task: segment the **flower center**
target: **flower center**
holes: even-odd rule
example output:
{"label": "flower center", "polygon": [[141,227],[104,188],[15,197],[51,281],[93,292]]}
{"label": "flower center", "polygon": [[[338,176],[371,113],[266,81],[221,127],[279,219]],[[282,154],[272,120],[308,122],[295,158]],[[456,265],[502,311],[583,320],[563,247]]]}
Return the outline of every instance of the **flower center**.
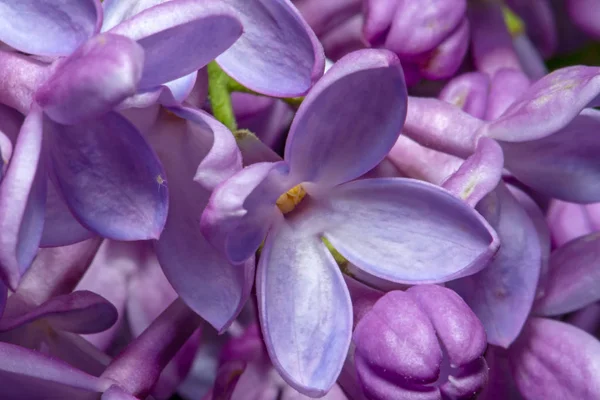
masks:
{"label": "flower center", "polygon": [[290,189],[289,191],[283,194],[277,199],[276,204],[277,206],[284,215],[292,211],[302,200],[306,196],[306,192],[303,187],[299,184]]}

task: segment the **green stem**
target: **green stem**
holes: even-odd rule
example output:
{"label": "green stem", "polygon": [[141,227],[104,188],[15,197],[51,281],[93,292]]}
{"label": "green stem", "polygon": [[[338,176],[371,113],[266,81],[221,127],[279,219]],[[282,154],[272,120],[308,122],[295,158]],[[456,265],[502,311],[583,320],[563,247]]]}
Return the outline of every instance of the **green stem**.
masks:
{"label": "green stem", "polygon": [[209,81],[208,92],[214,117],[232,131],[232,132],[237,130],[237,125],[231,101],[230,91],[228,87],[228,83],[230,78],[214,61],[208,64],[207,69]]}

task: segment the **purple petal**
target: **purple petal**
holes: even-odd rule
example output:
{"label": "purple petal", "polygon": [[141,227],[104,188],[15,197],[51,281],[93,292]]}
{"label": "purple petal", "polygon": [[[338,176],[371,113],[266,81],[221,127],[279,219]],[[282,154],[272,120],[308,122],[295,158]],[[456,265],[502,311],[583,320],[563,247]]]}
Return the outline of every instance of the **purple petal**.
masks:
{"label": "purple petal", "polygon": [[7,300],[8,293],[8,289],[0,280],[0,318],[2,318],[5,308]]}
{"label": "purple petal", "polygon": [[284,159],[290,164],[291,173],[299,177],[300,181],[317,182],[322,185],[332,186],[357,178],[377,165],[389,151],[397,139],[404,122],[406,106],[406,89],[402,69],[396,56],[386,50],[363,50],[351,54],[339,60],[313,88],[301,105],[291,127],[286,144]]}
{"label": "purple petal", "polygon": [[368,0],[364,2],[364,24],[363,31],[364,37],[371,45],[376,46],[381,45],[385,42],[385,38],[393,21],[396,10],[401,2],[393,1]]}
{"label": "purple petal", "polygon": [[484,327],[461,297],[451,290],[440,286],[432,285],[417,285],[408,289],[406,293],[410,294],[428,316],[435,329],[436,333],[443,345],[449,357],[451,365],[455,367],[462,366],[480,358],[485,351],[487,344]]}
{"label": "purple petal", "polygon": [[504,185],[500,184],[497,189],[480,202],[477,208],[497,231],[502,244],[496,256],[490,265],[475,275],[449,283],[448,286],[457,292],[473,310],[485,327],[489,343],[507,348],[517,337],[530,312],[535,297],[541,263],[540,245],[535,227],[525,211]]}
{"label": "purple petal", "polygon": [[104,13],[103,12],[102,31],[104,32],[109,30],[120,23],[138,14],[146,9],[170,0],[139,0],[135,1],[113,0],[103,0],[102,5]]}
{"label": "purple petal", "polygon": [[536,305],[535,310],[536,314],[545,316],[564,314],[581,308],[600,299],[600,292],[598,288],[600,284],[600,267],[598,263],[600,259],[600,234],[593,233],[574,240],[560,247],[551,254],[550,263],[545,289],[545,295]]}
{"label": "purple petal", "polygon": [[523,333],[509,351],[509,360],[513,376],[519,390],[526,399],[560,399],[569,400],[592,399],[600,398],[600,344],[597,339],[583,331],[565,323],[543,318],[533,318],[526,326]]}
{"label": "purple petal", "polygon": [[75,287],[92,262],[101,242],[100,238],[93,238],[73,245],[53,248],[40,249],[30,268],[21,281],[18,288],[18,295],[24,298],[29,305],[39,305],[56,296],[67,294],[73,291]]}
{"label": "purple petal", "polygon": [[11,51],[0,51],[0,102],[17,110],[22,114],[27,115],[33,102],[34,93],[47,77],[50,72],[48,65],[30,56],[26,56],[17,52]]}
{"label": "purple petal", "polygon": [[487,75],[479,72],[470,72],[456,77],[449,81],[440,93],[439,98],[460,108],[469,114],[477,118],[483,118],[487,104],[490,81]]}
{"label": "purple petal", "polygon": [[585,205],[564,202],[559,200],[552,200],[547,213],[547,219],[552,235],[554,245],[558,247],[576,238],[596,231],[600,231],[600,203],[596,203]]}
{"label": "purple petal", "polygon": [[3,0],[0,4],[0,20],[7,21],[0,29],[0,39],[12,47],[23,52],[37,55],[54,56],[68,55],[99,30],[102,17],[102,10],[99,2],[95,0],[69,0],[57,2],[50,0]]}
{"label": "purple petal", "polygon": [[209,242],[223,253],[232,263],[240,263],[251,257],[261,244],[274,220],[280,212],[275,205],[279,196],[294,186],[298,181],[292,181],[288,173],[288,167],[285,162],[273,163],[265,162],[250,165],[233,176],[214,190],[202,215],[201,224],[202,232]]}
{"label": "purple petal", "polygon": [[55,124],[51,133],[50,148],[54,170],[55,181],[67,204],[78,220],[87,228],[105,237],[117,240],[138,240],[158,238],[165,223],[168,206],[168,189],[165,184],[165,174],[157,157],[145,140],[131,123],[117,113],[110,113],[99,119],[74,126],[63,126]]}
{"label": "purple petal", "polygon": [[133,396],[122,389],[116,385],[113,385],[107,390],[101,396],[100,400],[138,400],[138,398]]}
{"label": "purple petal", "polygon": [[525,93],[530,85],[530,80],[520,70],[510,69],[500,69],[494,76],[491,81],[490,91],[485,116],[485,120],[494,120],[500,117],[519,97]]}
{"label": "purple petal", "polygon": [[165,83],[164,85],[170,92],[173,98],[177,103],[181,103],[189,96],[193,89],[197,79],[198,72],[195,71],[189,74],[171,81]]}
{"label": "purple petal", "polygon": [[518,57],[524,73],[527,77],[533,81],[540,79],[548,73],[548,69],[544,62],[544,61],[538,50],[526,35],[521,34],[513,39],[513,46]]}
{"label": "purple petal", "polygon": [[198,129],[204,132],[210,132],[210,143],[204,146],[210,149],[206,155],[202,158],[195,172],[194,181],[200,184],[207,190],[213,190],[220,184],[242,169],[242,159],[234,137],[226,127],[206,112],[188,107],[186,108],[171,109],[175,114],[196,124]]}
{"label": "purple petal", "polygon": [[148,242],[120,242],[104,239],[91,265],[77,285],[77,290],[89,290],[106,298],[118,310],[118,318],[114,325],[104,331],[82,336],[100,350],[106,350],[115,339],[123,327],[122,322],[125,316],[127,301],[132,292],[130,283],[133,278],[140,275],[150,249]]}
{"label": "purple petal", "polygon": [[394,384],[400,387],[406,386],[410,389],[411,384],[435,382],[438,377],[443,356],[436,332],[425,310],[421,308],[412,296],[402,291],[392,291],[383,296],[356,326],[353,336],[353,341],[356,347],[355,358],[357,374],[362,386],[368,392],[377,391],[378,380],[382,380],[388,384]]}
{"label": "purple petal", "polygon": [[[229,49],[216,59],[224,71],[245,86],[257,92],[277,97],[293,97],[305,94],[316,80],[323,74],[325,59],[322,47],[314,33],[289,0],[226,0],[225,3],[237,9],[244,32],[238,41]],[[241,64],[238,60],[245,60]]]}
{"label": "purple petal", "polygon": [[88,41],[69,57],[63,60],[59,60],[50,78],[36,91],[35,100],[53,120],[63,124],[73,124],[98,117],[109,111],[127,97],[134,94],[141,76],[144,59],[144,51],[137,43],[122,36],[106,34],[96,36]]}
{"label": "purple petal", "polygon": [[469,4],[468,13],[469,20],[471,24],[471,50],[475,65],[478,70],[487,74],[492,78],[501,69],[506,68],[519,70],[521,69],[519,60],[514,50],[511,37],[506,26],[502,11],[501,4],[493,2],[480,2]]}
{"label": "purple petal", "polygon": [[334,384],[342,368],[350,342],[352,326],[352,311],[350,298],[341,273],[334,259],[319,238],[294,230],[282,218],[268,236],[260,258],[257,274],[257,294],[261,325],[264,338],[271,360],[286,382],[302,393],[315,397],[324,395]]}
{"label": "purple petal", "polygon": [[456,29],[456,30],[443,41],[434,49],[430,58],[421,66],[420,71],[424,78],[431,79],[443,79],[452,77],[457,71],[461,65],[465,55],[469,46],[469,25],[468,21],[465,17],[460,25]]}
{"label": "purple petal", "polygon": [[484,357],[482,356],[467,365],[454,370],[446,382],[441,385],[440,390],[443,394],[442,398],[459,399],[472,399],[474,395],[478,399],[478,395],[487,384],[489,372],[489,368]]}
{"label": "purple petal", "polygon": [[600,111],[592,109],[586,109],[573,119],[571,123],[552,135],[525,142],[500,142],[505,156],[505,166],[516,178],[531,187],[549,196],[568,201],[580,203],[590,203],[600,201],[600,187],[597,183],[597,178],[600,173],[600,137],[597,132],[600,127]]}
{"label": "purple petal", "polygon": [[88,399],[91,392],[101,393],[114,383],[109,380],[98,378],[83,372],[59,360],[48,357],[36,351],[25,349],[8,343],[0,343],[0,357],[6,361],[0,364],[0,383],[3,397],[8,400],[47,400],[50,393],[57,398],[79,400]]}
{"label": "purple petal", "polygon": [[249,258],[243,265],[233,265],[204,239],[200,230],[199,217],[210,196],[209,191],[193,181],[197,167],[211,149],[213,134],[219,133],[207,129],[208,125],[201,125],[197,123],[163,115],[154,131],[149,134],[149,139],[165,166],[170,192],[170,207],[164,231],[160,238],[155,244],[155,250],[166,277],[183,300],[197,313],[219,330],[225,329],[238,314],[250,294],[254,272],[254,257]]}
{"label": "purple petal", "polygon": [[569,0],[564,3],[566,3],[568,14],[570,18],[575,24],[579,28],[591,36],[596,39],[600,37],[600,30],[597,21],[600,16],[597,2],[594,0]]}
{"label": "purple petal", "polygon": [[90,333],[102,331],[108,328],[114,324],[117,318],[117,311],[113,305],[105,299],[95,293],[87,291],[77,291],[70,294],[56,297],[53,298],[29,312],[18,317],[8,318],[3,318],[0,324],[0,331],[6,331],[11,330],[34,321],[42,319],[56,329],[77,333]]}
{"label": "purple petal", "polygon": [[483,198],[488,194],[494,190],[501,180],[504,164],[504,160],[502,150],[496,141],[484,137],[479,140],[475,153],[464,162],[457,171],[444,181],[442,187],[460,198],[473,207]]}
{"label": "purple petal", "polygon": [[320,230],[338,251],[361,269],[377,277],[400,283],[416,283],[441,282],[475,273],[485,266],[497,250],[499,244],[496,235],[483,218],[467,205],[439,187],[415,180],[400,178],[358,180],[336,188],[320,199],[316,199],[308,217],[313,229]]}
{"label": "purple petal", "polygon": [[477,131],[483,125],[483,121],[473,117],[454,106],[440,100],[428,98],[409,97],[407,113],[403,133],[410,138],[428,148],[465,158],[471,155],[475,150],[479,135]]}
{"label": "purple petal", "polygon": [[15,143],[19,132],[23,123],[24,118],[22,114],[10,107],[0,105],[0,182],[2,179],[3,175],[6,171],[13,152],[13,143]]}
{"label": "purple petal", "polygon": [[20,277],[29,267],[37,251],[42,234],[44,222],[44,212],[46,192],[45,161],[42,149],[42,127],[44,120],[43,112],[35,107],[27,116],[20,131],[9,166],[0,186],[0,274],[5,283],[13,290],[17,287]]}
{"label": "purple petal", "polygon": [[145,60],[143,72],[139,85],[140,90],[152,88],[189,74],[203,67],[233,44],[242,35],[242,26],[231,8],[217,1],[178,0],[166,2],[147,9],[114,27],[109,32],[125,36],[138,42],[145,52]]}
{"label": "purple petal", "polygon": [[600,67],[572,66],[554,71],[533,84],[522,96],[507,109],[501,117],[490,123],[483,128],[483,133],[493,138],[511,142],[518,142],[529,141],[550,135],[567,126],[585,107],[593,107],[600,104],[597,98],[600,94]]}
{"label": "purple petal", "polygon": [[480,400],[524,400],[516,387],[510,371],[508,359],[508,354],[507,350],[494,346],[490,345],[486,353],[486,360],[489,367],[489,380],[483,391],[477,399]]}
{"label": "purple petal", "polygon": [[465,15],[466,7],[466,0],[441,1],[437,0],[428,0],[417,3],[409,1],[400,1],[396,9],[393,22],[384,46],[398,54],[407,55],[419,54],[431,50],[442,42],[460,23]]}
{"label": "purple petal", "polygon": [[44,229],[39,247],[54,247],[65,246],[80,242],[90,238],[95,235],[93,233],[81,225],[75,218],[58,192],[53,182],[49,181],[47,184],[47,192]]}

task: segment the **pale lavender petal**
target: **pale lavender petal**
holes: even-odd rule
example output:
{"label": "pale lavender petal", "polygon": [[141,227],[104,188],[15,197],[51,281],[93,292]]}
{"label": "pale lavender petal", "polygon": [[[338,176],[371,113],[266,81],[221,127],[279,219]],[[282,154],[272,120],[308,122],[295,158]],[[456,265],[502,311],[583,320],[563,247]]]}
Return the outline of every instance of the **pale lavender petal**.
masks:
{"label": "pale lavender petal", "polygon": [[188,305],[218,330],[224,330],[240,311],[250,294],[254,272],[254,258],[247,259],[243,265],[233,265],[204,239],[200,230],[199,217],[210,196],[210,191],[193,181],[198,166],[211,149],[213,133],[221,133],[208,130],[208,126],[162,114],[155,130],[149,133],[149,139],[165,166],[167,174],[165,178],[170,188],[170,207],[164,231],[160,238],[155,244],[156,254],[166,276],[177,292]]}
{"label": "pale lavender petal", "polygon": [[503,15],[501,4],[493,2],[478,2],[469,4],[468,11],[468,15],[471,26],[471,50],[475,65],[478,70],[487,74],[492,78],[500,69],[507,68],[520,70],[520,63],[512,44],[512,39],[508,31]]}
{"label": "pale lavender petal", "polygon": [[323,46],[328,60],[338,60],[351,52],[367,48],[362,32],[364,17],[359,12],[351,18],[347,20],[328,33],[320,39]]}
{"label": "pale lavender petal", "polygon": [[96,36],[88,41],[69,57],[63,60],[59,60],[50,77],[36,92],[35,100],[52,119],[63,124],[73,124],[98,117],[109,111],[127,97],[134,94],[141,76],[144,63],[144,51],[137,43],[123,36],[106,34]]}
{"label": "pale lavender petal", "polygon": [[439,94],[439,99],[443,100],[460,108],[469,114],[477,118],[483,118],[487,105],[490,81],[486,74],[479,72],[470,72],[458,76],[449,81]]}
{"label": "pale lavender petal", "polygon": [[146,141],[132,124],[119,114],[113,112],[105,115],[100,119],[73,126],[54,125],[50,134],[50,151],[52,158],[54,179],[67,204],[78,220],[87,228],[105,237],[117,240],[137,240],[158,238],[165,223],[168,206],[168,189],[165,184],[165,173],[156,155]]}
{"label": "pale lavender petal", "polygon": [[100,400],[138,400],[138,398],[133,396],[122,389],[118,385],[113,385],[107,390],[101,396]]}
{"label": "pale lavender petal", "polygon": [[28,56],[12,51],[0,51],[0,102],[17,110],[24,115],[28,114],[33,101],[34,93],[47,77],[49,70],[47,64]]}
{"label": "pale lavender petal", "polygon": [[487,135],[493,138],[511,142],[529,141],[547,136],[565,127],[585,108],[600,105],[600,67],[572,66],[554,71],[530,86],[526,92],[504,112],[502,116],[486,126],[482,131]]}
{"label": "pale lavender petal", "polygon": [[302,393],[312,396],[323,396],[334,384],[342,368],[350,342],[352,326],[352,310],[349,294],[338,266],[320,238],[296,231],[282,218],[268,236],[260,258],[257,274],[257,294],[261,325],[264,338],[271,360],[286,382]]}
{"label": "pale lavender petal", "polygon": [[0,181],[7,168],[13,152],[14,142],[15,144],[19,132],[23,123],[24,117],[21,113],[10,107],[4,105],[0,105]]}
{"label": "pale lavender petal", "polygon": [[0,343],[0,356],[4,361],[0,367],[0,383],[3,397],[8,400],[48,400],[48,394],[52,393],[56,398],[79,400],[89,399],[90,392],[101,393],[114,383],[109,380],[95,377],[79,370],[59,360],[48,357],[36,351],[25,349],[8,343]]}
{"label": "pale lavender petal", "polygon": [[257,92],[277,97],[293,97],[305,94],[316,80],[323,74],[325,59],[322,47],[314,33],[289,0],[224,0],[225,3],[237,9],[244,31],[241,37],[233,46],[218,57],[217,61],[224,71],[245,86]]}
{"label": "pale lavender petal", "polygon": [[516,142],[500,141],[505,156],[505,167],[518,179],[529,186],[546,195],[571,202],[584,203],[600,202],[600,186],[597,179],[600,173],[600,137],[599,133],[600,125],[600,111],[593,109],[585,109],[581,114],[575,117],[570,124],[553,134],[539,139],[526,142]]}
{"label": "pale lavender petal", "polygon": [[169,89],[174,100],[175,100],[179,103],[181,103],[189,96],[193,89],[197,78],[198,72],[194,70],[194,72],[166,83],[164,85]]}
{"label": "pale lavender petal", "polygon": [[484,119],[492,121],[498,118],[521,96],[526,92],[530,85],[530,81],[521,70],[509,69],[504,68],[497,71],[491,81],[489,97]]}
{"label": "pale lavender petal", "polygon": [[489,368],[483,356],[481,356],[467,365],[457,368],[452,371],[452,375],[448,377],[448,380],[440,386],[440,390],[443,394],[442,398],[459,399],[472,399],[474,395],[478,399],[478,395],[487,384],[489,372]]}
{"label": "pale lavender petal", "polygon": [[264,162],[251,165],[240,171],[214,190],[203,213],[200,225],[203,234],[210,243],[222,252],[232,263],[239,263],[248,259],[257,250],[274,220],[280,211],[276,208],[276,200],[285,192],[301,181],[288,175],[289,166],[284,162],[272,163]]}
{"label": "pale lavender petal", "polygon": [[541,264],[541,256],[540,245],[535,227],[525,211],[502,183],[497,189],[480,202],[477,208],[496,230],[500,238],[501,246],[492,263],[477,274],[449,283],[448,286],[462,296],[485,326],[489,343],[507,348],[517,337],[531,310],[535,295]]}
{"label": "pale lavender petal", "polygon": [[39,247],[54,247],[70,245],[91,238],[95,234],[82,226],[73,215],[57,190],[53,181],[47,182],[47,192],[44,229]]}
{"label": "pale lavender petal", "polygon": [[446,38],[433,50],[431,55],[424,64],[421,65],[420,72],[424,78],[435,80],[436,79],[443,79],[452,77],[457,71],[461,65],[465,55],[469,46],[469,21],[464,17],[463,20],[453,33]]}
{"label": "pale lavender petal", "polygon": [[404,123],[406,106],[406,89],[403,73],[398,58],[389,51],[369,49],[352,53],[338,61],[314,87],[304,100],[297,113],[287,139],[284,158],[290,165],[291,173],[303,181],[317,182],[321,185],[333,186],[356,178],[376,166],[387,154],[397,139]]}
{"label": "pale lavender petal", "polygon": [[568,15],[576,25],[576,26],[584,31],[588,34],[597,39],[600,38],[600,29],[598,25],[598,21],[600,17],[598,5],[597,1],[593,0],[567,0],[565,2],[567,6]]}
{"label": "pale lavender petal", "polygon": [[452,0],[448,1],[428,0],[419,2],[405,1],[400,1],[396,9],[390,30],[385,41],[385,47],[400,55],[410,55],[419,54],[431,50],[442,42],[462,21],[467,7],[466,0]]}
{"label": "pale lavender petal", "polygon": [[[319,0],[293,0],[294,5],[319,38],[341,25],[355,14],[360,12],[361,4],[361,0],[332,0],[327,2],[323,2]],[[388,3],[395,3],[393,2],[385,2]]]}
{"label": "pale lavender petal", "polygon": [[306,208],[307,226],[323,234],[342,255],[363,270],[377,277],[400,283],[411,283],[441,282],[475,273],[487,264],[498,248],[498,239],[495,233],[477,212],[448,192],[436,186],[411,179],[395,178],[358,180],[335,188]]}
{"label": "pale lavender petal", "polygon": [[198,183],[208,190],[213,190],[220,184],[242,169],[242,159],[234,137],[226,127],[206,112],[189,107],[171,109],[175,114],[197,125],[197,130],[207,133],[211,133],[204,140],[211,141],[204,146],[209,149],[207,154],[202,158],[197,167],[194,177],[194,181]]}
{"label": "pale lavender petal", "polygon": [[138,14],[146,9],[171,0],[139,0],[135,1],[113,0],[103,0],[102,4],[103,12],[102,31],[105,32],[122,22]]}
{"label": "pale lavender petal", "polygon": [[166,2],[147,9],[114,27],[109,32],[125,36],[136,41],[144,49],[145,57],[143,72],[138,89],[150,89],[189,74],[203,67],[233,44],[242,33],[242,26],[237,16],[230,7],[218,1],[179,0]]}
{"label": "pale lavender petal", "polygon": [[26,53],[50,56],[68,55],[99,30],[102,17],[102,11],[99,0],[65,0],[58,2],[51,0],[3,0],[0,4],[0,19],[4,21],[0,29],[0,39],[12,47]]}
{"label": "pale lavender petal", "polygon": [[509,359],[511,370],[517,386],[524,398],[529,399],[561,399],[568,400],[593,399],[600,398],[600,343],[596,338],[581,330],[565,323],[543,318],[534,318],[529,321],[522,334],[509,351]]}
{"label": "pale lavender petal", "polygon": [[382,45],[391,25],[394,20],[396,10],[401,2],[395,1],[365,0],[364,7],[365,20],[363,30],[364,37],[371,45],[375,46]]}
{"label": "pale lavender petal", "polygon": [[483,121],[468,114],[457,107],[437,99],[428,98],[408,97],[408,110],[404,127],[402,132],[415,141],[429,148],[465,158],[471,155],[475,150],[479,135],[477,131],[483,125]]}
{"label": "pale lavender petal", "polygon": [[114,325],[108,329],[100,332],[82,336],[99,349],[106,350],[115,339],[121,330],[126,311],[125,307],[130,291],[129,284],[132,277],[138,276],[150,250],[150,244],[146,242],[121,242],[104,239],[92,263],[77,285],[77,290],[89,290],[102,296],[112,303],[118,311],[118,318]]}
{"label": "pale lavender petal", "polygon": [[546,316],[565,314],[583,307],[600,299],[600,266],[598,262],[600,258],[600,233],[593,233],[574,240],[560,247],[551,254],[550,263],[545,289],[545,296],[541,298],[535,307],[535,314]]}
{"label": "pale lavender petal", "polygon": [[600,203],[596,203],[585,205],[564,202],[559,200],[551,200],[547,214],[547,221],[551,232],[554,245],[558,247],[576,238],[596,231],[600,231]]}
{"label": "pale lavender petal", "polygon": [[0,322],[0,331],[7,331],[38,320],[42,320],[54,328],[60,330],[77,333],[90,333],[102,331],[113,325],[117,318],[117,311],[113,305],[101,296],[89,291],[77,291],[70,294],[55,297],[42,304],[31,311],[17,317],[3,318]]}
{"label": "pale lavender petal", "polygon": [[411,295],[428,316],[436,331],[437,336],[444,346],[452,366],[456,367],[463,366],[479,358],[485,351],[487,344],[485,331],[483,326],[477,317],[461,297],[451,290],[437,285],[417,285],[408,289],[406,293]]}
{"label": "pale lavender petal", "polygon": [[45,159],[42,149],[44,116],[41,110],[34,108],[25,119],[15,145],[11,161],[0,186],[0,276],[11,289],[15,290],[22,275],[29,267],[37,251],[42,234],[44,222],[44,213],[46,192]]}
{"label": "pale lavender petal", "polygon": [[450,176],[443,182],[442,187],[474,207],[481,199],[494,190],[500,181],[502,176],[504,161],[502,150],[496,141],[484,137],[479,140],[475,153],[465,161],[455,173]]}

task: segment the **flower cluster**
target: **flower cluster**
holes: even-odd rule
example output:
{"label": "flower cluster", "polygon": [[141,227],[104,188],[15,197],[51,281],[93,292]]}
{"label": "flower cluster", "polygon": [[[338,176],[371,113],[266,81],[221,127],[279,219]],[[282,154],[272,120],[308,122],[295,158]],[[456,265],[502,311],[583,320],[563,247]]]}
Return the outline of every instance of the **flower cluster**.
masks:
{"label": "flower cluster", "polygon": [[600,400],[600,110],[600,58],[600,5],[593,0],[0,0],[0,400],[178,400],[295,400],[315,398],[334,400]]}

